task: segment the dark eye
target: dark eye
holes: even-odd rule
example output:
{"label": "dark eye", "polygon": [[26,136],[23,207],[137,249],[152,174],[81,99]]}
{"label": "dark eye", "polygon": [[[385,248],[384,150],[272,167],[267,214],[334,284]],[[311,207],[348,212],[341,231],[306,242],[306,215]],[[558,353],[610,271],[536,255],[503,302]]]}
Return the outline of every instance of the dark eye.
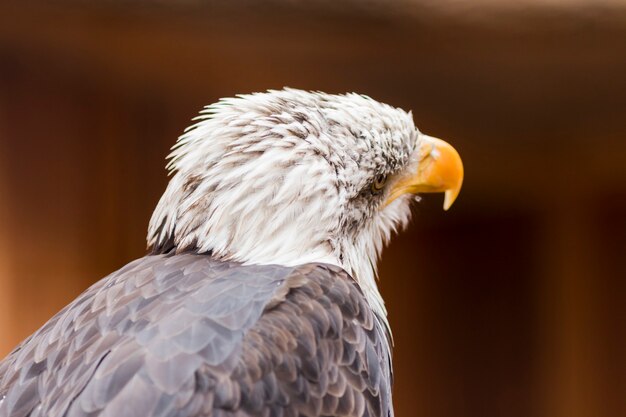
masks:
{"label": "dark eye", "polygon": [[382,174],[378,174],[375,178],[373,183],[372,184],[371,189],[372,187],[372,192],[377,193],[381,191],[384,187],[387,181],[387,175]]}

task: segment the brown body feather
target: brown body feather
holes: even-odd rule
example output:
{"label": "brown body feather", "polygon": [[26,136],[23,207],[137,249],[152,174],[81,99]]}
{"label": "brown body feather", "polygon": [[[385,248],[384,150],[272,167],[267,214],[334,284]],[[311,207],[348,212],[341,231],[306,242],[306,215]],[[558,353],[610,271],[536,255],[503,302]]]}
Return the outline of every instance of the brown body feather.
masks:
{"label": "brown body feather", "polygon": [[219,261],[203,255],[181,254],[149,256],[139,259],[95,284],[25,341],[0,363],[0,417],[47,416],[213,416],[314,417],[319,416],[392,417],[390,352],[388,339],[380,319],[373,312],[355,281],[340,268],[321,264],[310,264],[297,267],[251,266]]}

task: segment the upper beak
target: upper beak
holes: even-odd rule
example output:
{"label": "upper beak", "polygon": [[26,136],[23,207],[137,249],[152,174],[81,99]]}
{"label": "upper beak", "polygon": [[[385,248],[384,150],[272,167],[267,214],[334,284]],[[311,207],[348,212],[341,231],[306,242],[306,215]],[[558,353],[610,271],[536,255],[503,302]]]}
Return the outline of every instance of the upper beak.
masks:
{"label": "upper beak", "polygon": [[403,194],[408,194],[445,192],[444,210],[448,210],[458,196],[462,185],[464,173],[461,159],[458,153],[451,145],[440,139],[423,135],[420,146],[417,152],[417,170],[412,174],[398,180],[393,186],[386,202],[386,206]]}

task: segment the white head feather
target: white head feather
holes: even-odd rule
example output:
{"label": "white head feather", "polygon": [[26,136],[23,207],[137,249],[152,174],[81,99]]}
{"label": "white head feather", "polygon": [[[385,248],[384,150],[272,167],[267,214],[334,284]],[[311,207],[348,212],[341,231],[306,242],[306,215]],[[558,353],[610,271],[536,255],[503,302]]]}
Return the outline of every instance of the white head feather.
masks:
{"label": "white head feather", "polygon": [[[205,108],[198,117],[199,122],[187,130],[179,139],[172,152],[169,167],[174,174],[151,219],[147,242],[154,252],[183,251],[211,252],[215,257],[251,264],[280,264],[289,266],[313,262],[329,263],[342,267],[359,282],[373,309],[382,317],[386,317],[384,304],[376,285],[376,265],[382,249],[394,231],[406,225],[410,215],[409,202],[416,197],[406,194],[385,207],[386,196],[390,184],[408,170],[415,170],[413,154],[422,134],[414,126],[411,114],[357,94],[335,95],[289,89],[223,99]],[[387,178],[386,184],[380,191],[371,189],[375,179]]]}

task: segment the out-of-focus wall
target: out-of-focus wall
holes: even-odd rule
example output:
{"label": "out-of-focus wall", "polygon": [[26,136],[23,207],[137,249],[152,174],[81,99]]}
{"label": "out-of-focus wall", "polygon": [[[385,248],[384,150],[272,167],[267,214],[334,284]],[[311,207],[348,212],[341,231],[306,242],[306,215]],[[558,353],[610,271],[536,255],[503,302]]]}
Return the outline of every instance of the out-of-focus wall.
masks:
{"label": "out-of-focus wall", "polygon": [[[0,353],[2,355],[14,346],[14,332],[11,324],[13,320],[12,317],[15,311],[12,300],[14,292],[12,286],[11,255],[9,240],[10,236],[7,232],[0,234]],[[7,230],[8,224],[11,220],[6,209],[6,204],[0,204],[0,229]],[[0,195],[7,195],[4,186],[8,180],[2,177],[4,170],[0,169]],[[4,154],[3,150],[0,146],[0,154]]]}
{"label": "out-of-focus wall", "polygon": [[537,0],[505,3],[485,0],[476,3],[415,1],[379,2],[203,2],[67,2],[7,2],[0,4],[0,357],[90,284],[144,252],[147,220],[167,182],[163,159],[172,143],[201,107],[223,96],[286,86],[335,92],[356,91],[413,111],[418,128],[452,142],[464,158],[467,178],[460,198],[448,214],[441,212],[441,196],[428,196],[416,207],[413,225],[387,248],[381,268],[381,285],[394,331],[395,399],[397,416],[524,416],[577,417],[626,415],[626,210],[626,8],[618,1],[553,2]]}

